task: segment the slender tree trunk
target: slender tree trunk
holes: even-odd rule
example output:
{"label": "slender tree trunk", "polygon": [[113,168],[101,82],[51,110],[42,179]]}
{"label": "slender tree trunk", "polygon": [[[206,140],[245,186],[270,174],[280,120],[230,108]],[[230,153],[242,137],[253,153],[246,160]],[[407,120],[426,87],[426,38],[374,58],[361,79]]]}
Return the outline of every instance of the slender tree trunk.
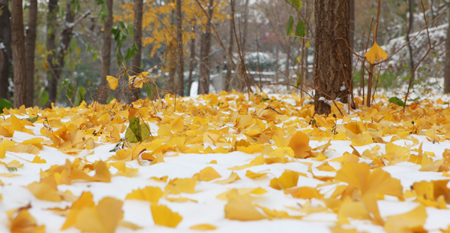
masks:
{"label": "slender tree trunk", "polygon": [[[189,69],[189,73],[187,94],[189,97],[191,93],[191,89],[192,83],[194,66],[195,56],[195,37],[193,37],[190,41],[190,58]],[[194,20],[194,24],[192,28],[192,29],[195,34],[195,31],[196,25]]]}
{"label": "slender tree trunk", "polygon": [[315,111],[319,114],[328,114],[332,111],[330,102],[338,98],[343,102],[348,102],[349,89],[340,89],[351,75],[351,52],[347,47],[345,41],[334,39],[340,37],[349,42],[350,8],[350,0],[343,0],[339,1],[331,0],[315,0],[315,22],[316,26],[315,39],[315,86],[318,88],[315,91]]}
{"label": "slender tree trunk", "polygon": [[25,47],[24,27],[23,22],[23,4],[22,0],[14,0],[11,4],[11,17],[12,39],[13,58],[14,76],[14,108],[18,108],[26,104],[27,96],[26,89],[27,75],[26,70]]}
{"label": "slender tree trunk", "polygon": [[34,97],[34,72],[35,64],[34,60],[35,56],[36,38],[37,21],[38,5],[37,0],[30,0],[29,12],[29,16],[28,27],[26,31],[26,65],[27,77],[26,90],[28,98],[27,97],[27,102],[26,107],[33,107]]}
{"label": "slender tree trunk", "polygon": [[[231,14],[232,16],[230,20],[229,21],[230,25],[229,26],[229,37],[228,54],[229,52],[227,67],[227,71],[224,82],[224,90],[230,92],[231,90],[231,75],[233,67],[233,61],[231,60],[232,58],[234,43],[234,37],[233,30],[234,30],[233,26],[232,17],[233,17],[235,13],[234,10],[234,6],[229,8],[231,8]],[[232,1],[231,4],[234,4],[234,1]]]}
{"label": "slender tree trunk", "polygon": [[8,0],[0,0],[0,8],[2,13],[0,15],[0,43],[2,43],[4,47],[0,51],[2,59],[0,66],[0,98],[8,99],[9,95],[8,96],[9,81],[10,71],[12,63],[11,64],[12,59],[11,38],[11,25],[10,20],[11,14],[8,7]]}
{"label": "slender tree trunk", "polygon": [[447,29],[446,48],[446,52],[445,69],[444,73],[445,81],[444,89],[444,93],[450,93],[450,12],[448,12],[448,25]]}
{"label": "slender tree trunk", "polygon": [[207,11],[208,15],[207,16],[207,20],[205,28],[205,32],[202,34],[201,39],[200,69],[200,74],[199,83],[198,94],[209,94],[210,76],[210,67],[209,56],[211,44],[211,29],[213,10],[214,0],[209,0]]}
{"label": "slender tree trunk", "polygon": [[106,76],[110,74],[111,60],[112,35],[111,31],[113,24],[113,0],[106,0],[106,5],[108,12],[107,18],[104,23],[104,33],[103,37],[102,58],[102,71],[100,83],[99,93],[99,97],[98,101],[105,104],[109,94],[109,88],[107,83]]}
{"label": "slender tree trunk", "polygon": [[[349,28],[350,26],[349,35],[349,44],[350,48],[354,49],[355,39],[354,37],[355,33],[355,0],[350,0],[350,6],[349,4],[350,10],[350,23]],[[351,62],[350,63],[352,67],[353,65],[353,55],[351,55],[350,60],[351,58]],[[353,82],[349,82],[352,87],[351,91],[353,91]],[[349,79],[353,80],[352,77],[349,77]]]}
{"label": "slender tree trunk", "polygon": [[[413,0],[409,0],[408,5],[409,3],[409,23],[408,30],[406,36],[406,40],[409,41],[410,41],[410,34],[412,31],[413,26],[414,24],[413,5]],[[413,51],[411,43],[408,43],[408,47],[410,60],[410,66],[412,75],[414,75],[413,72],[415,64],[414,65]],[[413,79],[415,78],[413,77],[412,77]]]}
{"label": "slender tree trunk", "polygon": [[248,12],[249,0],[245,0],[244,10],[244,14],[243,31],[242,42],[241,44],[243,56],[245,59],[246,51],[246,38],[248,34]]}
{"label": "slender tree trunk", "polygon": [[177,25],[177,42],[178,62],[178,86],[177,91],[179,96],[184,96],[184,59],[183,48],[182,27],[182,9],[181,11],[182,4],[182,0],[176,0],[176,5]]}
{"label": "slender tree trunk", "polygon": [[58,0],[49,0],[48,4],[47,25],[47,31],[46,48],[48,52],[46,66],[48,67],[47,70],[48,81],[47,88],[49,99],[48,104],[47,102],[46,107],[51,107],[51,103],[56,101],[56,92],[57,86],[56,67],[53,60],[57,57],[56,50],[56,30],[57,12],[56,8],[58,4]]}
{"label": "slender tree trunk", "polygon": [[275,48],[275,82],[278,83],[278,79],[279,63],[279,48],[278,43],[276,43]]}
{"label": "slender tree trunk", "polygon": [[286,83],[284,84],[289,84],[290,82],[291,77],[290,72],[290,68],[289,70],[290,64],[290,41],[291,41],[288,37],[287,39],[287,50],[285,66],[285,74],[286,78],[284,82]]}
{"label": "slender tree trunk", "polygon": [[[136,75],[140,73],[141,73],[141,64],[142,42],[142,29],[143,7],[143,0],[134,0],[134,38],[133,40],[137,47],[138,51],[138,53],[133,56],[132,61],[132,71],[135,73],[132,75]],[[131,100],[134,101],[138,100],[140,98],[139,93],[139,89],[135,88],[131,88]]]}

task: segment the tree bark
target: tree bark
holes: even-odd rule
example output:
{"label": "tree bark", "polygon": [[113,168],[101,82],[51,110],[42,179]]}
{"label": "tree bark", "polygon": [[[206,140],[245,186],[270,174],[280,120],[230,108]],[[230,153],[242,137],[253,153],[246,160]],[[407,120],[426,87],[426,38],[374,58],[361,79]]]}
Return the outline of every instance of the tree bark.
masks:
{"label": "tree bark", "polygon": [[181,0],[176,0],[176,5],[177,25],[177,42],[178,62],[178,80],[177,91],[179,96],[184,96],[184,59],[183,48],[182,27],[182,12],[181,8],[182,2]]}
{"label": "tree bark", "polygon": [[[413,0],[409,0],[408,5],[409,3],[409,24],[406,36],[406,40],[409,41],[410,41],[410,34],[411,34],[414,22],[413,9]],[[414,65],[413,51],[411,43],[408,43],[408,47],[410,60],[410,66],[412,75],[414,75],[413,72],[415,64]],[[414,78],[413,76],[412,78]]]}
{"label": "tree bark", "polygon": [[244,10],[244,16],[243,28],[242,45],[242,53],[244,58],[245,58],[246,52],[246,39],[248,32],[248,12],[249,0],[247,0],[245,1]]}
{"label": "tree bark", "polygon": [[209,94],[210,76],[210,67],[209,56],[211,44],[211,34],[212,20],[214,0],[209,0],[207,11],[208,15],[207,16],[207,20],[205,28],[205,32],[202,34],[201,39],[200,68],[200,72],[198,94]]}
{"label": "tree bark", "polygon": [[56,31],[57,12],[56,8],[58,4],[58,0],[49,0],[48,4],[47,25],[47,31],[46,48],[48,52],[47,59],[47,64],[48,68],[47,69],[48,83],[47,90],[49,97],[49,101],[46,105],[46,107],[51,107],[51,102],[55,102],[56,100],[57,77],[56,76],[56,67],[54,63],[54,58],[58,56],[56,56],[56,34],[55,29]]}
{"label": "tree bark", "polygon": [[445,71],[444,72],[445,81],[444,88],[444,93],[450,93],[450,12],[447,12],[449,20],[448,21],[449,23],[447,29],[446,48]]}
{"label": "tree bark", "polygon": [[[142,28],[143,6],[143,0],[134,0],[134,36],[133,40],[137,47],[138,51],[138,53],[133,56],[132,61],[132,71],[135,73],[132,75],[136,75],[140,73],[141,73],[141,65],[142,43]],[[140,98],[139,93],[139,89],[135,88],[131,88],[131,100],[134,101],[138,100]]]}
{"label": "tree bark", "polygon": [[[187,95],[190,96],[191,92],[191,88],[192,84],[194,66],[195,58],[195,42],[196,40],[194,36],[190,41],[190,57],[189,70],[189,74],[187,91]],[[194,27],[193,25],[192,29],[195,34],[195,30],[196,26],[194,22]]]}
{"label": "tree bark", "polygon": [[36,38],[37,22],[38,4],[37,0],[30,0],[29,12],[29,16],[28,27],[26,31],[26,61],[27,81],[26,86],[27,98],[28,96],[26,106],[28,107],[32,107],[34,103],[34,74],[35,64],[34,60],[35,58]]}
{"label": "tree bark", "polygon": [[[233,65],[232,56],[234,44],[234,38],[233,29],[234,31],[232,19],[233,18],[235,13],[234,10],[234,6],[229,8],[231,8],[231,14],[232,16],[229,21],[230,25],[229,26],[229,40],[228,51],[229,55],[228,58],[227,71],[224,82],[224,90],[228,92],[232,91],[231,90],[231,75],[233,67],[232,68]],[[234,1],[231,1],[231,4],[234,4]]]}
{"label": "tree bark", "polygon": [[2,43],[4,47],[0,51],[2,59],[0,66],[0,98],[8,99],[9,80],[11,65],[12,58],[11,39],[11,25],[10,20],[11,14],[8,7],[8,0],[0,0],[0,8],[2,12],[0,15],[0,43]]}
{"label": "tree bark", "polygon": [[26,104],[27,97],[26,88],[27,75],[26,71],[25,48],[24,26],[23,23],[23,4],[22,0],[14,0],[11,4],[11,17],[12,39],[13,60],[14,76],[14,108],[18,108]]}
{"label": "tree bark", "polygon": [[316,26],[315,39],[315,102],[315,111],[319,114],[327,114],[331,113],[331,106],[332,100],[340,99],[343,103],[348,102],[349,89],[345,88],[341,88],[351,75],[351,52],[347,47],[345,41],[336,39],[340,37],[349,42],[350,8],[350,0],[343,0],[339,1],[331,0],[315,0],[315,22]]}
{"label": "tree bark", "polygon": [[109,93],[109,85],[108,87],[106,76],[110,74],[111,60],[112,35],[111,31],[113,24],[113,0],[106,0],[106,6],[108,13],[107,17],[104,23],[103,48],[102,46],[102,71],[100,83],[99,93],[99,97],[98,102],[102,103],[106,103]]}
{"label": "tree bark", "polygon": [[[350,10],[350,23],[349,28],[350,26],[349,35],[349,44],[350,48],[354,49],[355,43],[354,44],[355,26],[355,0],[350,0],[350,6],[349,4]],[[353,55],[351,55],[351,61],[350,63],[352,67],[353,65]],[[353,88],[353,83],[351,83],[351,84]],[[351,76],[351,80],[353,80]]]}

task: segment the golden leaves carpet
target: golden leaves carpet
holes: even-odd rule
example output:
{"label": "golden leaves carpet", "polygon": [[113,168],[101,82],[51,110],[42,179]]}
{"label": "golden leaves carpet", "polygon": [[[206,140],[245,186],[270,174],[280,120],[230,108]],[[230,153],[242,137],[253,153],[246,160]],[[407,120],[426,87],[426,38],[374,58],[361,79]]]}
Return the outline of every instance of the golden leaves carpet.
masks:
{"label": "golden leaves carpet", "polygon": [[225,232],[450,232],[450,189],[448,184],[450,159],[450,108],[442,99],[412,102],[403,112],[399,106],[389,103],[385,97],[380,97],[371,108],[363,107],[360,99],[356,99],[357,109],[348,111],[347,106],[339,103],[340,112],[334,105],[329,117],[315,115],[311,102],[296,95],[248,95],[233,93],[222,93],[189,98],[165,98],[154,101],[140,100],[128,106],[114,101],[106,105],[95,103],[74,108],[55,107],[51,109],[25,108],[5,110],[0,119],[0,232],[196,232],[200,231]]}

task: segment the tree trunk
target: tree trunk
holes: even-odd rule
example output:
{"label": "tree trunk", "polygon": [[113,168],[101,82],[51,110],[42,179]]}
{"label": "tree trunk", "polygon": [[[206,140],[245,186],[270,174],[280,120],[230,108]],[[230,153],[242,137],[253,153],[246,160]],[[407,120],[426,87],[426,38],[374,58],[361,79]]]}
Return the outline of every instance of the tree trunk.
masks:
{"label": "tree trunk", "polygon": [[278,79],[279,65],[279,47],[277,43],[275,46],[275,82],[278,83]]}
{"label": "tree trunk", "polygon": [[315,0],[315,22],[316,26],[315,41],[315,85],[317,89],[315,91],[315,111],[319,114],[327,114],[331,113],[331,106],[332,100],[340,99],[344,103],[348,101],[349,90],[346,88],[341,88],[344,84],[351,74],[351,53],[344,40],[336,40],[340,37],[349,42],[350,8],[350,0],[343,0],[339,1],[331,0]]}
{"label": "tree trunk", "polygon": [[248,32],[248,12],[249,0],[247,0],[245,1],[244,10],[244,14],[243,31],[242,42],[241,44],[243,57],[245,58],[246,52],[246,39]]}
{"label": "tree trunk", "polygon": [[178,84],[177,91],[179,96],[184,96],[184,61],[182,31],[182,12],[181,8],[182,2],[181,0],[176,0],[176,5],[177,25],[177,42],[178,62]]}
{"label": "tree trunk", "polygon": [[113,24],[113,0],[106,0],[106,5],[108,12],[107,18],[104,23],[104,33],[103,37],[102,58],[102,71],[100,83],[99,93],[99,97],[98,102],[102,103],[106,103],[109,93],[109,87],[107,83],[106,76],[110,74],[111,60],[112,35],[111,31]]}
{"label": "tree trunk", "polygon": [[11,4],[11,17],[12,39],[13,58],[14,78],[14,108],[18,108],[26,104],[27,96],[26,89],[27,75],[26,71],[25,48],[24,26],[23,23],[23,4],[22,0],[14,0]]}
{"label": "tree trunk", "polygon": [[[137,54],[134,55],[132,59],[132,71],[135,73],[132,75],[136,75],[140,73],[141,73],[141,64],[142,42],[142,28],[143,6],[143,0],[134,0],[134,36],[133,40],[136,45],[138,50]],[[140,98],[139,93],[139,89],[135,88],[131,88],[131,100],[134,101],[138,100]]]}
{"label": "tree trunk", "polygon": [[[57,85],[63,70],[65,63],[65,57],[70,46],[71,41],[73,34],[73,29],[76,25],[75,20],[75,11],[72,7],[71,1],[67,1],[65,19],[63,25],[63,29],[60,36],[59,46],[57,49],[55,40],[56,18],[56,7],[58,3],[58,0],[49,0],[49,14],[47,20],[47,49],[50,52],[47,58],[47,61],[49,65],[48,72],[47,72],[50,79],[47,88],[49,99],[45,107],[51,107],[51,103],[56,103],[57,98]],[[89,11],[78,20],[78,21],[89,15]]]}
{"label": "tree trunk", "polygon": [[47,31],[46,48],[48,52],[46,65],[48,66],[47,70],[48,82],[47,89],[49,100],[45,107],[51,107],[51,102],[56,102],[56,91],[57,85],[56,68],[54,63],[54,59],[56,56],[56,32],[57,10],[56,8],[58,4],[58,0],[49,0],[48,4],[47,25]]}
{"label": "tree trunk", "polygon": [[[229,52],[227,67],[227,71],[224,82],[224,90],[228,92],[232,91],[231,90],[232,85],[231,84],[231,75],[233,67],[233,61],[231,60],[232,58],[234,43],[234,37],[233,30],[234,30],[233,26],[232,17],[234,17],[235,12],[234,11],[234,6],[229,8],[231,8],[231,14],[232,16],[229,21],[230,25],[229,26],[229,43],[228,54]],[[234,1],[232,1],[231,4],[234,4]]]}
{"label": "tree trunk", "polygon": [[289,68],[290,64],[290,42],[291,42],[290,38],[287,38],[287,50],[285,66],[285,77],[286,77],[284,81],[285,84],[289,84],[290,82],[291,77]]}
{"label": "tree trunk", "polygon": [[29,16],[28,27],[26,31],[26,63],[27,79],[26,90],[28,98],[27,97],[27,102],[26,106],[31,108],[34,104],[34,72],[35,64],[34,60],[35,56],[36,38],[37,21],[38,5],[37,0],[30,0],[29,12]]}
{"label": "tree trunk", "polygon": [[[190,41],[190,58],[189,69],[189,73],[187,94],[189,97],[191,93],[191,89],[192,83],[194,66],[195,56],[195,37],[193,37]],[[195,29],[196,27],[195,22],[193,28],[192,26],[193,33],[195,33]]]}
{"label": "tree trunk", "polygon": [[[413,9],[413,5],[412,1],[414,0],[409,0],[409,23],[408,30],[406,36],[406,40],[409,41],[410,41],[410,34],[411,34],[414,22]],[[411,43],[408,43],[408,47],[410,60],[410,65],[412,76],[413,74],[413,72],[415,64],[414,65],[413,51]],[[412,77],[413,79],[415,78],[413,77]]]}
{"label": "tree trunk", "polygon": [[450,93],[450,12],[448,12],[448,19],[449,17],[447,30],[446,47],[446,52],[445,67],[444,76],[445,78],[444,93]]}
{"label": "tree trunk", "polygon": [[0,8],[2,13],[0,15],[0,43],[2,43],[4,47],[0,51],[2,59],[0,66],[0,98],[8,99],[9,80],[12,57],[11,40],[11,25],[10,20],[11,14],[8,7],[8,0],[0,0]]}
{"label": "tree trunk", "polygon": [[[349,33],[349,44],[350,48],[354,49],[354,44],[355,26],[355,0],[350,0],[350,6],[349,4],[350,10],[350,23],[349,28],[350,26]],[[351,55],[350,62],[351,66],[353,66],[353,55]],[[349,80],[353,80],[352,77],[348,77],[351,79]],[[351,86],[353,87],[353,83],[351,82]],[[353,88],[351,89],[353,90]]]}
{"label": "tree trunk", "polygon": [[207,20],[205,28],[205,32],[202,34],[201,39],[200,69],[200,73],[198,89],[198,94],[209,94],[210,76],[210,68],[209,55],[211,44],[211,30],[213,10],[214,0],[209,0],[207,11],[208,15],[207,16]]}

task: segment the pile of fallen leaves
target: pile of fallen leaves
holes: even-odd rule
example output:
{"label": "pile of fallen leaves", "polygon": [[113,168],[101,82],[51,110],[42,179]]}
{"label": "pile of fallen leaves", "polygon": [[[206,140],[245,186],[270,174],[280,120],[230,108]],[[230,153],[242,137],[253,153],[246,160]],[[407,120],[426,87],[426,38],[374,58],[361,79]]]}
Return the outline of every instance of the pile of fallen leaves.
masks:
{"label": "pile of fallen leaves", "polygon": [[[412,103],[405,110],[381,97],[369,108],[362,106],[361,100],[356,99],[357,109],[348,111],[347,105],[337,103],[328,117],[315,114],[311,102],[294,94],[287,96],[252,95],[222,93],[175,100],[169,96],[155,101],[140,100],[128,106],[114,101],[107,105],[83,103],[77,108],[63,108],[54,106],[50,109],[24,108],[6,110],[0,117],[0,163],[3,167],[0,176],[1,191],[17,185],[26,188],[35,198],[15,203],[15,208],[6,209],[6,200],[0,201],[0,210],[6,213],[10,232],[45,232],[46,225],[38,222],[32,212],[37,202],[44,212],[64,218],[62,225],[55,226],[61,230],[74,227],[84,232],[114,232],[118,226],[137,230],[144,227],[135,222],[124,220],[124,201],[137,200],[148,201],[154,225],[176,228],[185,216],[171,209],[167,203],[189,203],[194,206],[202,202],[202,197],[211,196],[223,203],[221,210],[225,219],[236,221],[247,221],[287,219],[302,221],[312,214],[325,213],[335,216],[335,220],[326,225],[334,232],[356,232],[355,220],[371,225],[383,227],[386,232],[423,232],[428,208],[447,209],[450,205],[449,171],[450,159],[450,109],[440,100],[426,100]],[[208,164],[190,176],[151,175],[147,172],[171,159],[175,160],[183,155],[195,159],[200,156],[237,154],[249,154],[252,158],[240,164],[221,164],[230,171],[225,178],[217,169],[220,161],[206,157]],[[123,199],[102,195],[101,199],[89,190],[90,185],[101,183],[106,187],[119,177],[130,179],[144,178],[159,185],[148,186],[127,190]],[[406,186],[389,172],[389,168],[397,165],[413,167],[418,174],[435,174],[432,179],[419,181]],[[406,213],[384,217],[380,214],[379,203],[382,199],[398,203],[415,203],[414,208]],[[213,230],[218,228],[213,221],[190,225],[190,230]],[[274,195],[283,195],[298,204],[293,206],[277,205],[278,199]],[[271,167],[288,166],[280,175],[273,175]],[[256,184],[247,188],[235,185],[244,180]],[[442,153],[436,154],[431,150],[436,144],[444,148]],[[107,148],[107,152],[94,157],[98,148]],[[304,179],[314,180],[316,185],[302,185]],[[34,166],[34,173],[24,172],[27,166]],[[81,193],[72,192],[71,187],[81,187]],[[223,187],[224,192],[218,193],[211,191]],[[274,194],[263,199],[268,192]],[[449,233],[450,228],[440,229]]]}

